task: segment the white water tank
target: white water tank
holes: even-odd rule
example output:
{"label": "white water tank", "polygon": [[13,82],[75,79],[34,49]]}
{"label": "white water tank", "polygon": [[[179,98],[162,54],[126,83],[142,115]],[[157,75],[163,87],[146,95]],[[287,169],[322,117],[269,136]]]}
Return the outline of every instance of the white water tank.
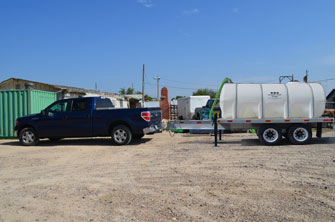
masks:
{"label": "white water tank", "polygon": [[324,89],[319,83],[310,83],[290,82],[285,84],[236,84],[230,83],[223,86],[220,96],[220,105],[222,112],[222,118],[227,119],[249,119],[278,118],[282,118],[286,119],[291,118],[316,118],[321,116],[325,109],[326,98]]}

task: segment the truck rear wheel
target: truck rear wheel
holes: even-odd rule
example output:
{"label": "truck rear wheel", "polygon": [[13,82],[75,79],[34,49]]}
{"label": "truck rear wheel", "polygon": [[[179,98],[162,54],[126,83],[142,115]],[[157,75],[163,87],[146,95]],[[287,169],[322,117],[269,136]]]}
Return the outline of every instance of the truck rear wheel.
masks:
{"label": "truck rear wheel", "polygon": [[288,134],[288,138],[292,144],[299,145],[301,145],[309,143],[312,137],[312,133],[311,129],[308,125],[300,124],[296,124],[298,125],[294,125],[289,129]]}
{"label": "truck rear wheel", "polygon": [[114,144],[119,145],[126,145],[130,143],[132,139],[132,134],[130,130],[127,126],[123,125],[119,125],[113,128],[111,136],[114,143]]}
{"label": "truck rear wheel", "polygon": [[21,130],[19,134],[19,140],[22,145],[27,146],[32,146],[36,145],[39,141],[39,138],[36,132],[33,128],[28,127]]}
{"label": "truck rear wheel", "polygon": [[260,142],[265,145],[278,145],[280,142],[282,138],[282,133],[280,128],[275,126],[267,126],[260,128],[260,129],[258,134]]}

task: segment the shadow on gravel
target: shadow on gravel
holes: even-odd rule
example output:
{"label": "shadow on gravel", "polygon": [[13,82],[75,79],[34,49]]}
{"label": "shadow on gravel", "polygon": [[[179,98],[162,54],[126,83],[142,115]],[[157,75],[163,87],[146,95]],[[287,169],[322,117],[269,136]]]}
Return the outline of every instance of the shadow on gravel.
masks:
{"label": "shadow on gravel", "polygon": [[[65,139],[57,141],[43,140],[40,141],[37,146],[43,147],[44,146],[97,146],[95,145],[102,146],[117,146],[112,143],[112,142],[110,138],[91,138],[87,139]],[[152,140],[151,138],[143,138],[141,139],[135,139],[128,145],[140,145],[148,142]],[[20,146],[21,144],[17,141],[10,141],[12,142],[2,143],[3,145]]]}
{"label": "shadow on gravel", "polygon": [[[218,140],[218,147],[220,144],[225,145],[232,145],[251,146],[263,146],[258,139],[246,139],[225,141],[224,136],[222,141]],[[321,138],[312,138],[311,143],[306,145],[326,144],[335,144],[335,137],[325,137]],[[204,138],[204,140],[200,141],[192,141],[182,142],[179,144],[213,144],[214,147],[214,138],[208,138],[208,140]],[[284,146],[293,145],[286,139],[284,139],[280,142],[282,143],[276,146]]]}
{"label": "shadow on gravel", "polygon": [[[335,138],[333,137],[325,137],[323,138],[312,138],[311,142],[308,144],[307,145],[326,144],[335,144]],[[263,146],[258,139],[243,139],[239,142],[241,146]],[[282,139],[281,143],[278,145],[276,146],[284,146],[293,145],[286,139]],[[226,142],[222,141],[224,142],[219,142],[218,144],[222,143],[223,144],[229,144],[229,142]],[[231,141],[235,144],[236,141]]]}

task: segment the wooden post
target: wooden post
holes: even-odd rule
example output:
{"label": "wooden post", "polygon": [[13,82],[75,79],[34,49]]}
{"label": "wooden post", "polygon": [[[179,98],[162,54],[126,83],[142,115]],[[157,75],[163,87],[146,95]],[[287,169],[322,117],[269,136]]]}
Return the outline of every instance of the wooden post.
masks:
{"label": "wooden post", "polygon": [[214,131],[215,143],[215,147],[217,147],[217,133],[218,135],[217,128],[218,128],[217,121],[217,114],[215,114],[214,117]]}

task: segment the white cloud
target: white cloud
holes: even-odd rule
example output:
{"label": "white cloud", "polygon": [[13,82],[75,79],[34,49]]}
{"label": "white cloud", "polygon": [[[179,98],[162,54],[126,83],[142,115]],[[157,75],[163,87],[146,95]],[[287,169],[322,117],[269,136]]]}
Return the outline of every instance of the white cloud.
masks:
{"label": "white cloud", "polygon": [[319,63],[325,65],[335,65],[335,55],[329,55],[331,56],[326,56],[320,59],[319,58]]}
{"label": "white cloud", "polygon": [[137,0],[137,4],[138,3],[145,7],[150,8],[153,6],[152,1],[153,0]]}
{"label": "white cloud", "polygon": [[234,13],[239,13],[239,8],[233,8],[232,11]]}
{"label": "white cloud", "polygon": [[199,13],[199,9],[196,8],[192,9],[183,11],[183,13],[181,14],[186,15],[197,15]]}

